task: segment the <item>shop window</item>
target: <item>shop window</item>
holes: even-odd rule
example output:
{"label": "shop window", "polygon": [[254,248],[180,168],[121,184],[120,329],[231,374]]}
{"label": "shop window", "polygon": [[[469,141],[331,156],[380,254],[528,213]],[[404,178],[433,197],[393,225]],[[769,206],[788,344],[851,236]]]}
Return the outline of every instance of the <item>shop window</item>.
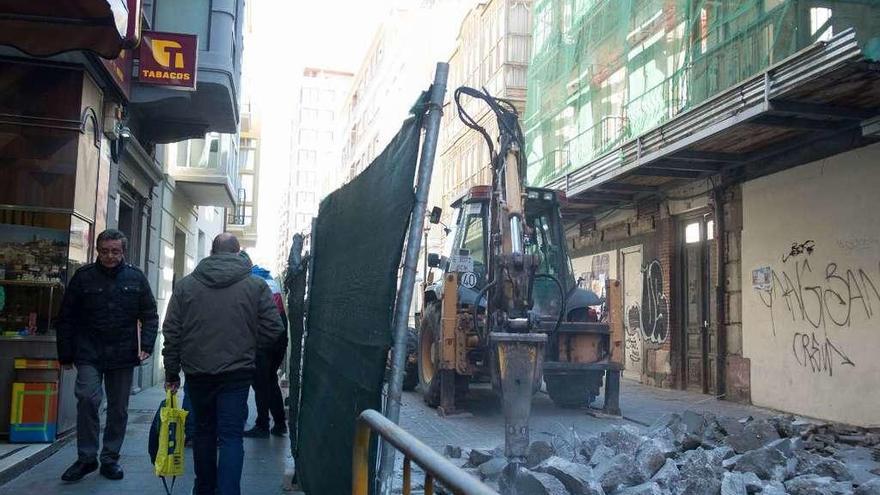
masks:
{"label": "shop window", "polygon": [[90,253],[91,225],[71,215],[20,210],[0,210],[0,332],[5,336],[27,334],[53,334],[65,283],[74,271],[88,261]]}

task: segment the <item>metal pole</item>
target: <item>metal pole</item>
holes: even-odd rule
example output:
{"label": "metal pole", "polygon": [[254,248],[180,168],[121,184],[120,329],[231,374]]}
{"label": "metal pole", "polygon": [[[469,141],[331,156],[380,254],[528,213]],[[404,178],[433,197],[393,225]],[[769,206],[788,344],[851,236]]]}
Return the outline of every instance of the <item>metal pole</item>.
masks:
{"label": "metal pole", "polygon": [[[425,119],[425,137],[422,145],[415,196],[415,205],[411,216],[404,260],[404,267],[394,313],[394,344],[392,372],[385,406],[385,416],[395,424],[399,423],[402,387],[407,347],[407,337],[408,317],[413,295],[417,267],[429,191],[440,126],[440,121],[448,74],[448,64],[440,62],[436,65],[434,81],[429,98],[427,115]],[[379,475],[380,493],[390,494],[396,451],[391,445],[383,442]]]}

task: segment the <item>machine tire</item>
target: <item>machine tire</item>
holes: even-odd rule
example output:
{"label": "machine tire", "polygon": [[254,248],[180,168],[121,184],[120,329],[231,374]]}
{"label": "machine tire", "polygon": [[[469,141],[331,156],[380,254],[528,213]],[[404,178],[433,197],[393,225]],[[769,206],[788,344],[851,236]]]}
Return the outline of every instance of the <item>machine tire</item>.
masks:
{"label": "machine tire", "polygon": [[[419,328],[417,351],[417,375],[419,388],[427,405],[432,408],[440,406],[439,355],[435,352],[436,346],[439,342],[441,319],[440,303],[430,303],[425,308]],[[468,391],[470,377],[456,373],[455,378],[455,401],[463,400]]]}
{"label": "machine tire", "polygon": [[434,351],[439,340],[440,324],[440,305],[436,303],[430,303],[425,306],[419,328],[417,351],[417,373],[419,388],[428,407],[438,407],[440,403],[440,385],[438,377],[439,365],[439,355]]}
{"label": "machine tire", "polygon": [[548,395],[557,407],[569,409],[582,408],[588,407],[596,398],[598,394],[598,387],[593,386],[594,377],[584,375],[555,375],[549,376],[545,374],[544,378],[547,388]]}

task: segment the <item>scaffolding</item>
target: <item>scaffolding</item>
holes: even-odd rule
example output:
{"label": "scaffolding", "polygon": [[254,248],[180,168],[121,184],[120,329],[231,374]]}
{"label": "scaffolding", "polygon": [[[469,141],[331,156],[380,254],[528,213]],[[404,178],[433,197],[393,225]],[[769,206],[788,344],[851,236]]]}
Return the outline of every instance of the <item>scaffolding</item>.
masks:
{"label": "scaffolding", "polygon": [[854,28],[865,57],[880,60],[880,0],[535,0],[534,7],[533,51],[529,68],[526,110],[524,119],[529,185],[542,186],[617,149],[620,145],[664,123],[726,89],[773,66],[813,43],[825,41],[847,28]]}

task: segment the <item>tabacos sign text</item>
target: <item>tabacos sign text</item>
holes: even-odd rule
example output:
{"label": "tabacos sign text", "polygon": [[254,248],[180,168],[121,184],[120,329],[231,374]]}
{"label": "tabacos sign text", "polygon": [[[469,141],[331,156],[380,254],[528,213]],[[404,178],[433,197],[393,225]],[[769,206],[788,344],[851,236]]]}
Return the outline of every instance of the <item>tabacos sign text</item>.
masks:
{"label": "tabacos sign text", "polygon": [[144,84],[161,85],[184,90],[196,90],[196,84],[198,47],[197,35],[144,31],[142,41],[139,49],[140,59],[138,74],[139,81]]}

